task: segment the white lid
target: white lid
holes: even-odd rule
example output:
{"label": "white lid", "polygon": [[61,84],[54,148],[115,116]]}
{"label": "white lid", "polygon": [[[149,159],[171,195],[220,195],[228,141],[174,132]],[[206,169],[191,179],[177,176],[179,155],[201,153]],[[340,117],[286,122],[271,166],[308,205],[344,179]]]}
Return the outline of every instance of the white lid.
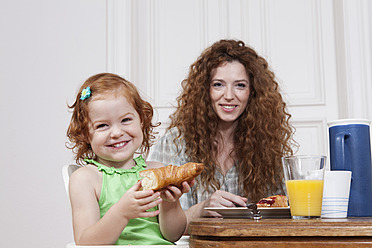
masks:
{"label": "white lid", "polygon": [[336,120],[327,122],[327,125],[330,127],[335,126],[346,125],[355,124],[359,124],[370,125],[371,121],[367,119],[339,119],[341,120]]}

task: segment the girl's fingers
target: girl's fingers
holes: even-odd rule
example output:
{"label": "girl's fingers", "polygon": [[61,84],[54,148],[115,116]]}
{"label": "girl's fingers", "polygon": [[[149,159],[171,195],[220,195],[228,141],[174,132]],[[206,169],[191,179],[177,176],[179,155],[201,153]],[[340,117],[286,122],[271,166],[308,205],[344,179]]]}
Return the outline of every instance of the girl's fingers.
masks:
{"label": "girl's fingers", "polygon": [[145,197],[141,198],[137,198],[136,200],[138,205],[143,206],[144,206],[157,200],[160,199],[160,192],[157,192],[152,195]]}
{"label": "girl's fingers", "polygon": [[141,180],[139,180],[136,184],[131,187],[134,191],[138,191],[141,187]]}
{"label": "girl's fingers", "polygon": [[154,217],[158,215],[159,215],[160,211],[158,210],[154,211],[145,211],[139,214],[139,217]]}
{"label": "girl's fingers", "polygon": [[183,194],[186,193],[188,193],[191,189],[191,188],[195,183],[195,179],[194,179],[190,182],[186,182],[188,181],[182,182],[182,185],[181,190]]}
{"label": "girl's fingers", "polygon": [[196,182],[194,178],[192,181],[188,183],[188,184],[190,188],[194,186]]}
{"label": "girl's fingers", "polygon": [[138,191],[134,193],[134,197],[137,199],[140,199],[149,197],[153,196],[156,197],[154,198],[159,197],[160,193],[159,192],[155,192],[155,194],[153,190],[147,190],[145,191]]}
{"label": "girl's fingers", "polygon": [[171,191],[165,190],[163,193],[163,197],[168,201],[172,201],[172,202],[176,200],[175,196],[173,195]]}
{"label": "girl's fingers", "polygon": [[135,184],[129,189],[128,190],[127,192],[134,192],[138,191],[141,187],[141,182],[139,181]]}
{"label": "girl's fingers", "polygon": [[181,192],[180,188],[173,186],[171,186],[171,185],[166,188],[169,189],[164,191],[168,191],[169,193],[169,191],[173,194],[178,195],[182,195],[182,190]]}
{"label": "girl's fingers", "polygon": [[139,210],[143,212],[154,207],[158,205],[163,201],[161,200],[163,199],[159,198],[154,201],[152,201],[146,204],[139,206]]}

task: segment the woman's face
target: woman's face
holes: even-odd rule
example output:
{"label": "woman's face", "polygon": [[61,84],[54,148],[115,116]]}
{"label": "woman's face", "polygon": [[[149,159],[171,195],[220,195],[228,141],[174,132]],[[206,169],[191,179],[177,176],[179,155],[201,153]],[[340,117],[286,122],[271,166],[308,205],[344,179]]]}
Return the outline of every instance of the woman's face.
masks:
{"label": "woman's face", "polygon": [[233,123],[243,112],[247,105],[250,93],[248,77],[244,65],[237,61],[223,63],[223,64],[212,71],[212,79],[210,83],[210,95],[213,108],[220,119],[220,123]]}

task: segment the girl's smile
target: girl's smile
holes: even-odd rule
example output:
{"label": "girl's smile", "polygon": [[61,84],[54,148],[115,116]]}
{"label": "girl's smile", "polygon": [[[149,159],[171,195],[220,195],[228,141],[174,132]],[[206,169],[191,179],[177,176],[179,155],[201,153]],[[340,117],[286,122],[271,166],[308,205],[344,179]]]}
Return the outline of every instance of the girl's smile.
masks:
{"label": "girl's smile", "polygon": [[105,98],[103,99],[98,97],[98,99],[92,99],[88,106],[90,119],[89,132],[90,143],[93,151],[97,156],[97,161],[110,167],[111,166],[128,169],[133,166],[133,155],[143,142],[143,133],[142,133],[140,117],[136,111],[126,98],[122,96]]}
{"label": "girl's smile", "polygon": [[128,142],[129,141],[124,141],[126,142],[115,143],[117,144],[108,145],[114,148],[121,148],[125,146]]}

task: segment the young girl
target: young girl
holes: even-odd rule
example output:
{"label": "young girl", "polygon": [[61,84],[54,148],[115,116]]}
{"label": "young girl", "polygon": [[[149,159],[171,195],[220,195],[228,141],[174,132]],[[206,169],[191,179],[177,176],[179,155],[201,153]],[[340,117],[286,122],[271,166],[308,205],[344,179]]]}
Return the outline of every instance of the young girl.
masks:
{"label": "young girl", "polygon": [[106,73],[102,73],[91,77],[82,85],[73,105],[69,107],[73,112],[67,135],[70,141],[68,148],[72,149],[76,155],[75,159],[78,164],[87,164],[71,175],[69,189],[71,203],[75,244],[81,245],[127,244],[138,245],[149,245],[172,244],[179,239],[185,230],[186,218],[178,199],[183,193],[187,193],[194,182],[190,185],[185,181],[181,188],[171,186],[161,192],[155,192],[151,190],[141,191],[139,172],[145,169],[163,166],[163,164],[155,162],[146,162],[142,156],[134,158],[134,154],[139,152],[147,154],[153,138],[152,131],[155,126],[151,123],[153,114],[153,109],[151,105],[142,99],[134,85],[117,75]]}

